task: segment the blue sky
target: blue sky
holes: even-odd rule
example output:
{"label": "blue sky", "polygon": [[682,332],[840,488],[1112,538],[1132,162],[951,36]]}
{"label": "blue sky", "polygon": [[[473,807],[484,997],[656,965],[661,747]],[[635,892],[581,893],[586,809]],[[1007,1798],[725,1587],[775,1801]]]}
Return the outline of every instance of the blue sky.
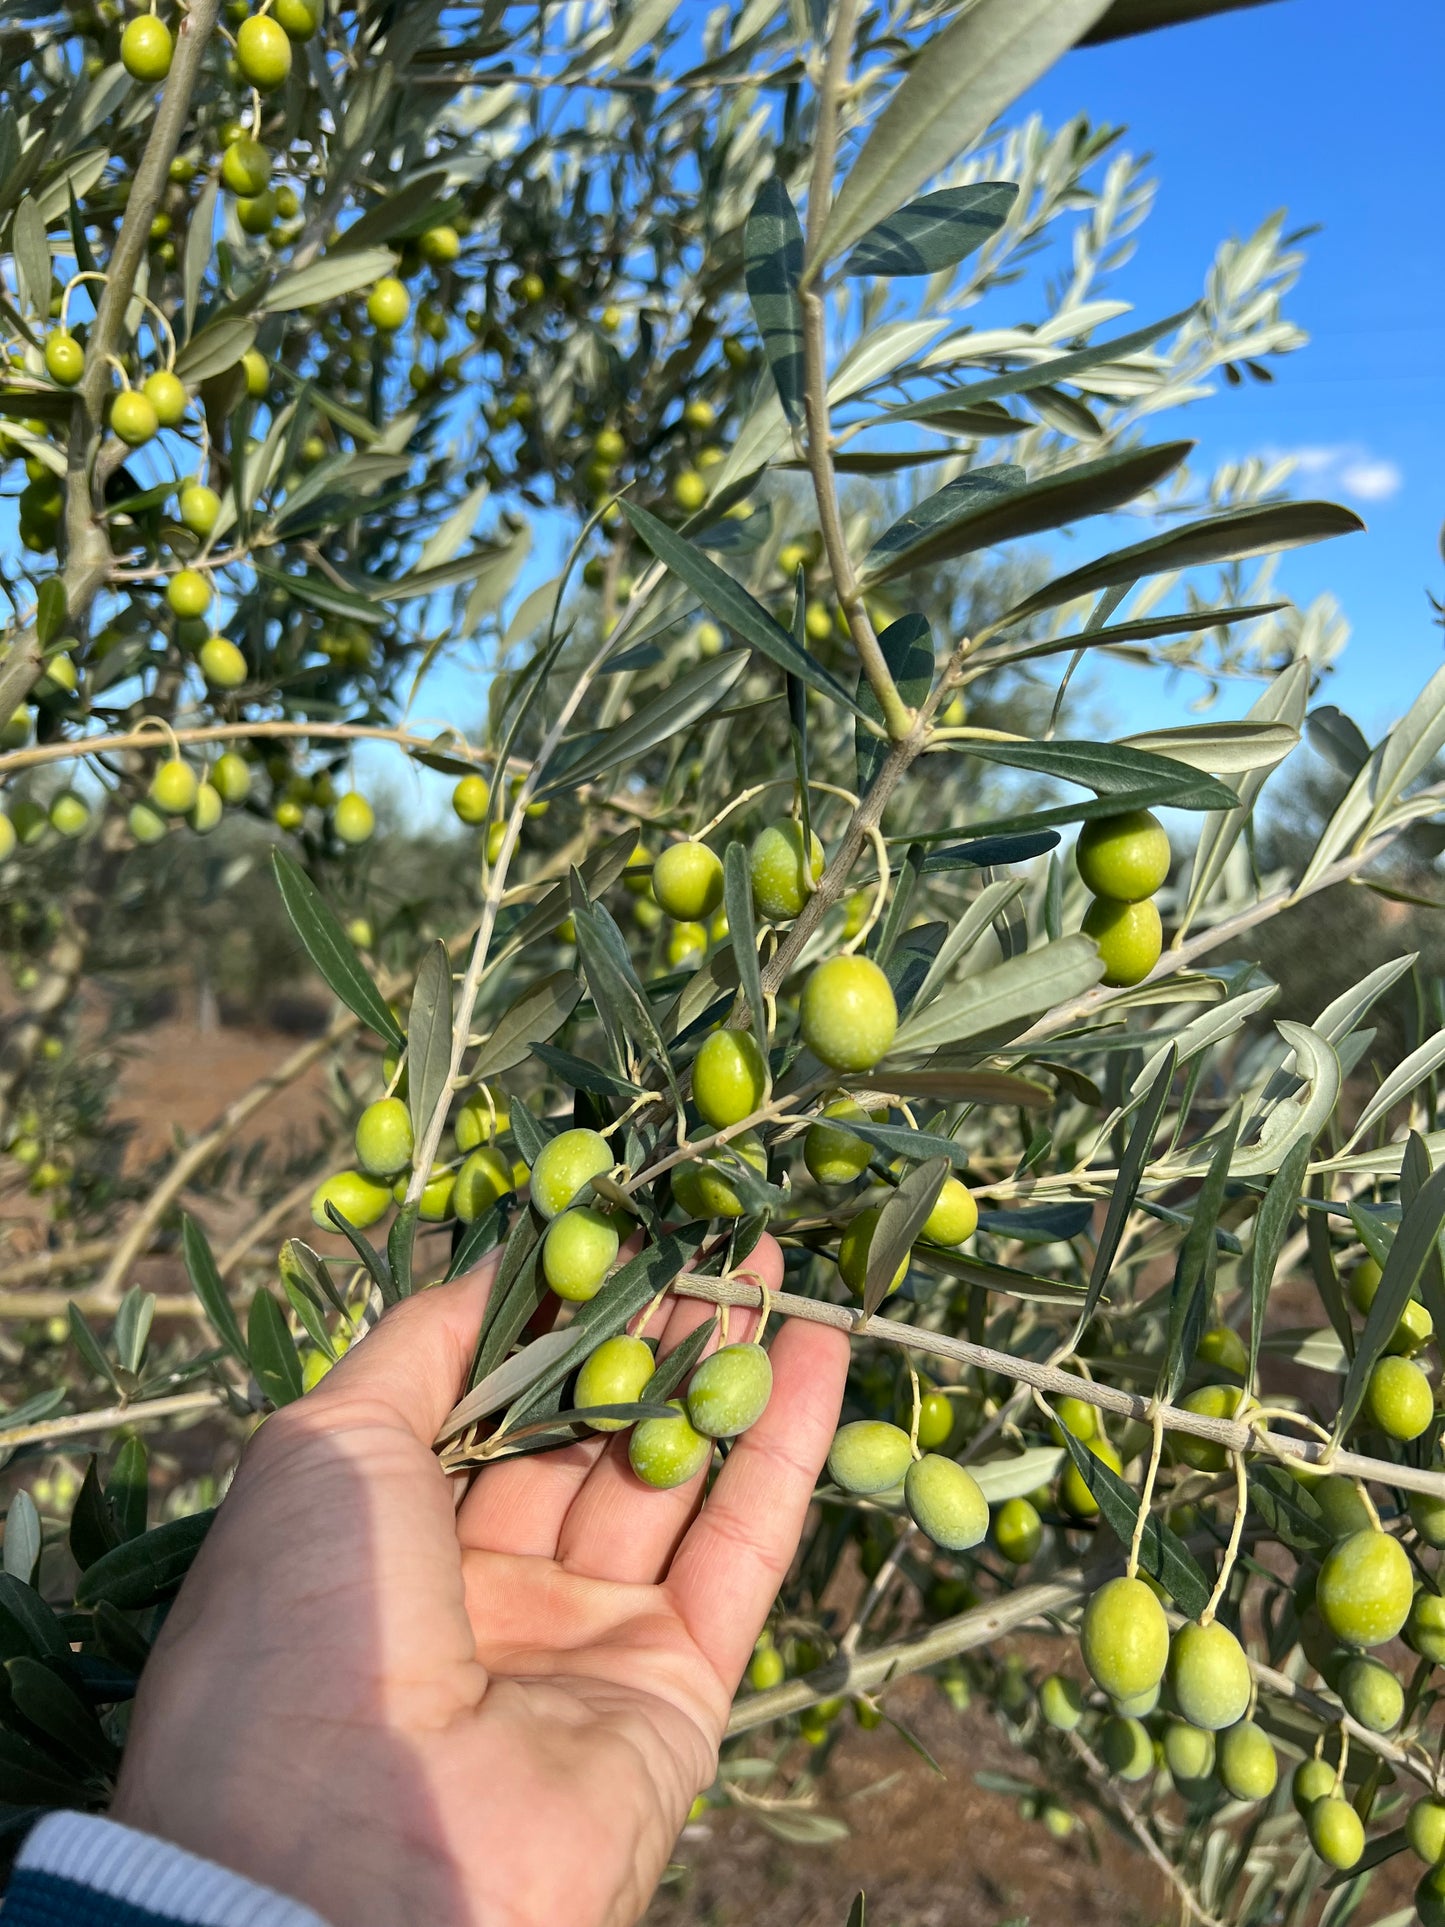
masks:
{"label": "blue sky", "polygon": [[[1332,590],[1353,626],[1352,641],[1325,696],[1353,713],[1372,740],[1440,663],[1445,635],[1431,624],[1425,589],[1445,595],[1445,567],[1436,544],[1445,509],[1445,263],[1439,196],[1445,173],[1445,128],[1437,91],[1445,50],[1445,8],[1430,0],[1279,0],[1274,4],[1073,53],[1019,103],[1056,123],[1077,111],[1127,127],[1130,150],[1151,153],[1161,190],[1135,256],[1112,291],[1134,303],[1141,319],[1175,310],[1195,295],[1219,239],[1246,235],[1279,206],[1289,209],[1290,226],[1320,225],[1306,244],[1307,266],[1285,310],[1312,337],[1306,349],[1273,361],[1275,383],[1220,390],[1179,417],[1179,427],[1199,438],[1202,463],[1266,449],[1301,452],[1294,492],[1345,501],[1363,515],[1369,532],[1283,557],[1277,582],[1300,603]],[[1109,678],[1107,698],[1159,717],[1158,697],[1127,672]]]}

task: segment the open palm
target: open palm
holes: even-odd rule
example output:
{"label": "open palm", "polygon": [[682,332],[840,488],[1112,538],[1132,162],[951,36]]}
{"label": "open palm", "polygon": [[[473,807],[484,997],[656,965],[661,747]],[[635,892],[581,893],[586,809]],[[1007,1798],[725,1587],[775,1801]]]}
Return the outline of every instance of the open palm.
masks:
{"label": "open palm", "polygon": [[[625,1440],[594,1441],[488,1468],[458,1507],[429,1443],[461,1387],[491,1278],[482,1272],[403,1304],[306,1399],[269,1419],[254,1441],[146,1671],[114,1813],[302,1900],[340,1927],[418,1922],[475,1927],[625,1927],[644,1910],[696,1791],[709,1782],[732,1694],[794,1550],[837,1415],[848,1351],[840,1334],[791,1324],[774,1343],[775,1394],[763,1418],[734,1448],[701,1509],[703,1478],[666,1494],[641,1487],[627,1465]],[[697,1303],[673,1302],[661,1337],[665,1353],[710,1313]],[[771,1288],[781,1281],[781,1253],[765,1239],[748,1267]]]}

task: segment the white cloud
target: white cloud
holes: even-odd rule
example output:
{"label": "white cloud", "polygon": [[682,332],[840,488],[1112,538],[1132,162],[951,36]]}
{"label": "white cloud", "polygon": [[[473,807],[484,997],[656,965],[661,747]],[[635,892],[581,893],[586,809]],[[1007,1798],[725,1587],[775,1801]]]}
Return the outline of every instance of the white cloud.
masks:
{"label": "white cloud", "polygon": [[1361,444],[1311,445],[1272,452],[1279,458],[1291,461],[1297,475],[1315,485],[1333,488],[1362,502],[1383,502],[1394,496],[1404,484],[1403,470],[1393,460],[1375,454]]}

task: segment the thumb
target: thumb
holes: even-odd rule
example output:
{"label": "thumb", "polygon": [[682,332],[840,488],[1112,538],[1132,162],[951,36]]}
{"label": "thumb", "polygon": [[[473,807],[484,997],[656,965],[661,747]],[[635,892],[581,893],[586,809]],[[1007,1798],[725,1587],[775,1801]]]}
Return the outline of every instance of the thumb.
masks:
{"label": "thumb", "polygon": [[362,1422],[402,1428],[430,1447],[447,1414],[460,1397],[471,1363],[497,1264],[495,1256],[479,1268],[450,1283],[425,1288],[394,1307],[327,1374],[305,1400],[316,1418],[338,1424]]}

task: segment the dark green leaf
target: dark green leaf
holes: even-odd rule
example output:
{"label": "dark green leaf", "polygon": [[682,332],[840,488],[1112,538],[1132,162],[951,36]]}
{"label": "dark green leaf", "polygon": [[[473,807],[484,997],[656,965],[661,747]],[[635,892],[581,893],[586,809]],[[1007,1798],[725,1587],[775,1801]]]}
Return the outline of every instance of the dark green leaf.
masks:
{"label": "dark green leaf", "polygon": [[0,1729],[0,1801],[10,1807],[82,1807],[94,1798],[94,1788],[88,1794],[83,1782],[15,1731]]}
{"label": "dark green leaf", "polygon": [[1012,662],[1068,651],[1205,631],[1238,622],[1261,619],[1290,605],[1277,602],[1184,613],[1172,616],[1147,617],[1092,629],[1076,631],[1038,643],[1008,649],[1007,658]]}
{"label": "dark green leaf", "polygon": [[249,1369],[250,1360],[238,1321],[218,1271],[207,1239],[199,1224],[188,1214],[183,1214],[181,1222],[182,1250],[188,1275],[213,1330],[236,1359]]}
{"label": "dark green leaf", "polygon": [[33,1588],[7,1572],[0,1572],[0,1662],[27,1653],[41,1658],[66,1656],[69,1652],[69,1642],[57,1616]]}
{"label": "dark green leaf", "polygon": [[[1159,754],[1123,745],[1068,740],[1047,742],[1018,742],[970,741],[953,745],[966,753],[1010,767],[1022,768],[1094,789],[1101,798],[1114,798],[1155,784],[1165,791],[1169,806],[1193,811],[1234,807],[1238,800],[1235,792],[1219,780]],[[1042,825],[1049,813],[1043,812],[1030,819]]]}
{"label": "dark green leaf", "polygon": [[857,713],[863,713],[842,685],[811,656],[800,650],[793,638],[745,588],[679,533],[642,508],[624,499],[619,504],[636,531],[656,557],[694,592],[710,613],[765,657],[832,700]]}
{"label": "dark green leaf", "polygon": [[395,1216],[388,1232],[387,1243],[387,1262],[398,1298],[405,1298],[413,1293],[413,1261],[415,1237],[420,1211],[419,1201],[402,1206]]}
{"label": "dark green leaf", "polygon": [[283,903],[303,944],[326,983],[343,1004],[385,1042],[400,1050],[407,1043],[404,1033],[339,922],[307,875],[278,848],[271,856]]}
{"label": "dark green leaf", "polygon": [[900,1265],[906,1262],[927,1218],[932,1211],[950,1171],[950,1157],[941,1156],[919,1165],[906,1175],[880,1212],[869,1246],[863,1298],[864,1315],[873,1315],[890,1291]]}
{"label": "dark green leaf", "polygon": [[143,1440],[133,1435],[121,1445],[105,1489],[105,1500],[120,1540],[124,1541],[140,1537],[146,1531],[148,1510],[148,1452]]}
{"label": "dark green leaf", "polygon": [[359,1229],[346,1219],[333,1202],[328,1200],[325,1209],[328,1220],[348,1241],[379,1292],[384,1306],[388,1308],[400,1301],[388,1262]]}
{"label": "dark green leaf", "polygon": [[648,1246],[610,1275],[594,1298],[582,1305],[569,1329],[575,1336],[572,1344],[529,1388],[509,1411],[506,1422],[509,1426],[537,1414],[549,1394],[557,1390],[601,1341],[624,1330],[631,1319],[679,1274],[696,1249],[700,1226],[685,1226]]}
{"label": "dark green leaf", "polygon": [[1215,1230],[1223,1203],[1240,1123],[1237,1109],[1221,1134],[1204,1179],[1193,1202],[1192,1221],[1180,1248],[1171,1290],[1164,1365],[1159,1379],[1159,1395],[1167,1402],[1173,1402],[1192,1364],[1198,1344],[1208,1324],[1214,1296],[1217,1253]]}
{"label": "dark green leaf", "polygon": [[1105,556],[1045,586],[1001,618],[999,626],[1022,620],[1040,611],[1111,586],[1203,564],[1242,559],[1304,545],[1346,533],[1363,530],[1365,525],[1353,511],[1329,502],[1307,501],[1243,506],[1170,530]]}
{"label": "dark green leaf", "polygon": [[661,1361],[644,1389],[644,1396],[652,1403],[664,1401],[683,1383],[700,1359],[718,1329],[719,1317],[715,1314],[697,1327]]}
{"label": "dark green leaf", "polygon": [[345,232],[346,245],[351,248],[366,247],[408,234],[420,225],[431,225],[439,218],[438,209],[445,196],[447,176],[444,169],[418,176],[369,208]]}
{"label": "dark green leaf", "polygon": [[1269,0],[1112,0],[1102,17],[1077,43],[1081,46],[1092,46],[1219,14],[1269,3]]}
{"label": "dark green leaf", "polygon": [[861,1890],[856,1896],[851,1906],[845,1927],[866,1927],[866,1895]]}
{"label": "dark green leaf", "polygon": [[37,594],[35,623],[37,641],[45,649],[62,631],[67,617],[67,599],[64,581],[58,576],[51,576],[42,583]]}
{"label": "dark green leaf", "polygon": [[82,1572],[105,1553],[121,1542],[121,1537],[100,1481],[98,1458],[92,1455],[71,1515],[68,1531],[69,1550]]}
{"label": "dark green leaf", "polygon": [[1264,1333],[1268,1298],[1280,1253],[1297,1208],[1312,1145],[1307,1135],[1301,1135],[1290,1147],[1267,1188],[1256,1215],[1250,1260],[1251,1318],[1247,1385],[1252,1391],[1257,1385],[1259,1347]]}
{"label": "dark green leaf", "polygon": [[540,1243],[545,1227],[534,1210],[523,1210],[511,1227],[490,1292],[467,1385],[469,1393],[501,1363],[546,1296],[547,1286],[540,1270]]}
{"label": "dark green leaf", "polygon": [[588,903],[579,875],[572,871],[573,915],[579,956],[596,1006],[615,1049],[620,1069],[626,1065],[625,1039],[630,1040],[640,1053],[651,1058],[664,1073],[673,1092],[677,1092],[675,1071],[623,938],[605,905]]}
{"label": "dark green leaf", "polygon": [[894,1157],[901,1157],[917,1162],[933,1158],[946,1158],[954,1169],[962,1171],[968,1167],[968,1153],[965,1145],[938,1133],[912,1129],[906,1126],[875,1123],[871,1118],[848,1121],[848,1132]]}
{"label": "dark green leaf", "polygon": [[104,1601],[121,1610],[132,1611],[151,1606],[172,1595],[185,1577],[215,1516],[212,1508],[164,1524],[113,1549],[88,1568],[76,1583],[75,1602],[78,1607],[93,1607]]}
{"label": "dark green leaf", "polygon": [[797,424],[803,420],[804,366],[803,314],[799,291],[804,259],[804,235],[784,182],[776,175],[764,183],[755,200],[744,229],[745,280],[748,295],[782,405],[790,422]]}
{"label": "dark green leaf", "polygon": [[923,845],[911,841],[905,852],[903,863],[894,875],[892,893],[883,923],[876,927],[869,943],[869,955],[886,970],[898,940],[907,927],[924,856]]}
{"label": "dark green leaf", "polygon": [[[981,502],[977,508],[959,514],[888,561],[861,573],[866,586],[876,586],[912,571],[934,567],[955,557],[1022,537],[1060,529],[1081,518],[1116,511],[1157,485],[1184,461],[1194,445],[1184,441],[1130,449],[1071,466]],[[1010,613],[1009,621],[1052,603],[1035,599]],[[1108,581],[1128,579],[1109,575]]]}
{"label": "dark green leaf", "polygon": [[727,844],[724,855],[724,905],[739,982],[748,1006],[754,1036],[762,1042],[767,1038],[766,1011],[758,959],[748,853],[740,840]]}
{"label": "dark green leaf", "polygon": [[1089,1200],[1008,1209],[980,1210],[979,1227],[993,1233],[1031,1243],[1043,1244],[1070,1240],[1083,1234],[1091,1225],[1095,1207]]}
{"label": "dark green leaf", "polygon": [[[341,586],[319,572],[304,575],[290,574],[254,561],[252,565],[258,578],[281,591],[294,600],[324,613],[336,615],[373,625],[379,625],[389,620],[389,613],[377,595],[368,596],[357,590]],[[384,595],[386,585],[381,584],[380,595]]]}
{"label": "dark green leaf", "polygon": [[1097,1306],[1114,1263],[1168,1097],[1177,1066],[1177,1051],[1171,1047],[1140,1107],[1122,1157],[1091,1270],[1086,1295],[1073,1340],[1077,1346]]}
{"label": "dark green leaf", "polygon": [[113,1392],[119,1395],[120,1387],[114,1369],[79,1308],[72,1299],[67,1308],[71,1339],[82,1359],[92,1372],[109,1384]]}
{"label": "dark green leaf", "polygon": [[1001,867],[1031,860],[1057,846],[1061,839],[1056,831],[1044,830],[1028,833],[976,839],[931,853],[924,858],[921,868],[923,874],[952,871],[966,868]]}
{"label": "dark green leaf", "polygon": [[1346,1379],[1335,1427],[1335,1439],[1342,1439],[1359,1411],[1373,1367],[1384,1354],[1406,1305],[1418,1287],[1445,1222],[1445,1167],[1427,1177],[1404,1213],[1358,1342]]}
{"label": "dark green leaf", "polygon": [[844,275],[908,276],[935,273],[958,264],[1003,226],[1020,190],[1013,182],[983,182],[936,191],[913,201],[866,233],[842,266]]}
{"label": "dark green leaf", "polygon": [[[904,702],[917,709],[931,692],[935,665],[933,640],[927,620],[920,614],[905,614],[886,627],[878,637],[880,649]],[[889,754],[890,745],[886,737],[855,724],[855,756],[859,794],[868,791]],[[869,721],[881,725],[883,711],[866,677],[860,679],[858,690],[858,714]]]}
{"label": "dark green leaf", "polygon": [[51,1744],[90,1774],[102,1775],[114,1769],[118,1752],[89,1706],[52,1668],[39,1659],[22,1655],[7,1661],[5,1669],[15,1710]]}
{"label": "dark green leaf", "polygon": [[268,1289],[257,1289],[250,1308],[247,1331],[252,1370],[263,1393],[273,1405],[279,1407],[301,1396],[302,1382],[300,1363],[284,1315]]}
{"label": "dark green leaf", "polygon": [[[1208,1602],[1211,1589],[1204,1573],[1182,1540],[1153,1512],[1145,1524],[1139,1551],[1139,1567],[1164,1587],[1187,1618],[1196,1619]],[[1061,1428],[1065,1445],[1080,1475],[1099,1506],[1102,1517],[1122,1546],[1130,1547],[1137,1520],[1140,1497],[1124,1479],[1094,1455],[1065,1428]]]}
{"label": "dark green leaf", "polygon": [[355,248],[348,233],[344,238],[345,245],[329,251],[306,266],[282,274],[262,295],[257,307],[262,313],[275,314],[316,307],[357,291],[390,273],[396,262],[392,250],[382,247]]}
{"label": "dark green leaf", "polygon": [[1256,1460],[1248,1465],[1250,1512],[1259,1517],[1271,1534],[1296,1551],[1315,1557],[1328,1550],[1335,1539],[1317,1502],[1302,1483],[1283,1467]]}
{"label": "dark green leaf", "polygon": [[506,1211],[499,1202],[465,1228],[453,1252],[442,1282],[447,1282],[463,1275],[479,1264],[499,1244],[506,1219]]}
{"label": "dark green leaf", "polygon": [[638,762],[659,745],[665,743],[718,708],[746,671],[750,659],[743,650],[730,650],[700,664],[656,695],[624,722],[584,742],[584,752],[574,761],[567,758],[564,750],[553,762],[537,794],[544,797],[571,791],[607,771]]}
{"label": "dark green leaf", "polygon": [[435,1110],[447,1091],[451,1060],[453,1020],[452,973],[446,946],[438,940],[426,951],[416,977],[408,1023],[407,1044],[408,1101],[415,1139],[420,1143]]}
{"label": "dark green leaf", "polygon": [[1005,463],[974,468],[946,484],[943,488],[918,503],[881,535],[861,564],[864,577],[888,571],[896,574],[907,568],[909,554],[961,520],[1018,492],[1027,484],[1027,472],[1017,464]]}
{"label": "dark green leaf", "polygon": [[[1044,1276],[979,1258],[962,1250],[953,1250],[920,1243],[915,1250],[915,1259],[935,1271],[987,1291],[996,1292],[1026,1300],[1075,1307],[1084,1288],[1072,1282]],[[1046,1135],[1042,1147],[1047,1148],[1048,1141]]]}
{"label": "dark green leaf", "polygon": [[[1354,1329],[1333,1259],[1328,1218],[1319,1210],[1308,1210],[1306,1214],[1307,1249],[1317,1290],[1346,1358],[1352,1358],[1355,1347]],[[1326,1180],[1321,1176],[1310,1180],[1309,1195],[1311,1199],[1323,1198]]]}

